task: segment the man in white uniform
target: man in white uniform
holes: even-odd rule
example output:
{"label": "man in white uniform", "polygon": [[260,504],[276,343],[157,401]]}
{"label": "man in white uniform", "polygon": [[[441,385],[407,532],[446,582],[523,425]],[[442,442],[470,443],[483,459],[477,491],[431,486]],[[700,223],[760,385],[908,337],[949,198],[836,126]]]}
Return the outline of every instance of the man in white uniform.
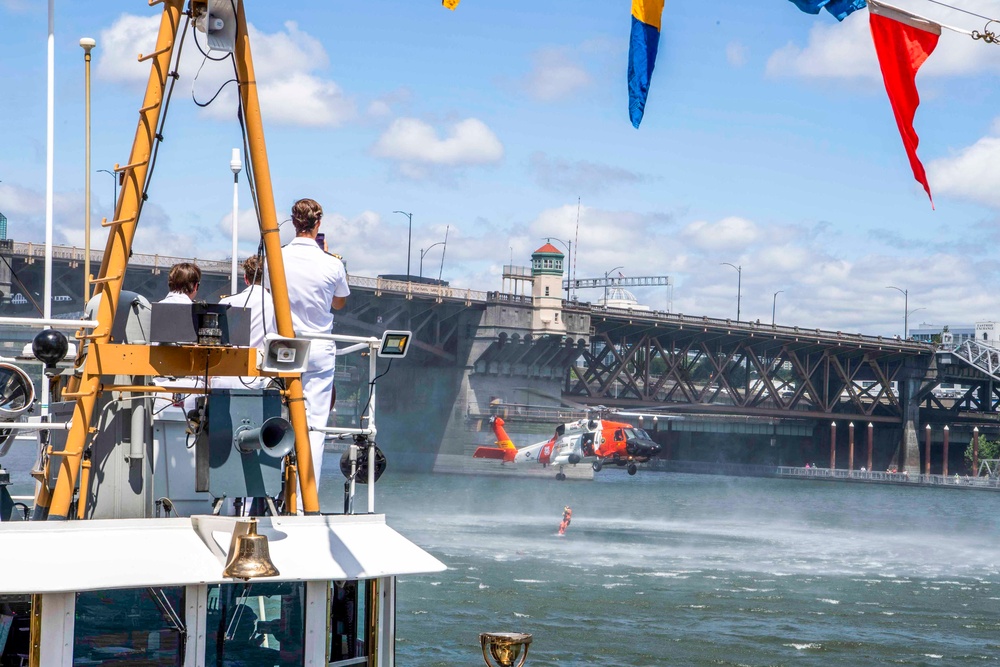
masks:
{"label": "man in white uniform", "polygon": [[[220,299],[220,304],[250,309],[250,334],[249,345],[263,351],[265,334],[276,332],[272,299],[270,293],[262,287],[263,275],[260,259],[255,255],[247,258],[242,264],[246,288],[238,294]],[[269,378],[262,377],[217,377],[212,380],[212,388],[259,388],[265,385]]]}
{"label": "man in white uniform", "polygon": [[[319,231],[323,214],[321,206],[313,199],[301,199],[292,206],[292,221],[296,231],[296,238],[281,249],[294,332],[298,336],[311,333],[331,334],[334,317],[332,310],[342,310],[350,293],[345,268],[340,259],[328,253],[317,244],[316,237]],[[330,412],[333,394],[336,347],[334,341],[312,340],[308,368],[302,375],[303,390],[309,428],[326,427]],[[315,479],[318,489],[322,465],[324,433],[309,431]]]}

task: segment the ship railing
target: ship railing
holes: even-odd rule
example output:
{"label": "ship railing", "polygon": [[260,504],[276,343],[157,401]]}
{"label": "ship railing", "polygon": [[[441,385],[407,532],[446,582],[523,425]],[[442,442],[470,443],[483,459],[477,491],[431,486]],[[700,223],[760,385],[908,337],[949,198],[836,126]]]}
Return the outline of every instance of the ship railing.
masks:
{"label": "ship railing", "polygon": [[[358,442],[367,442],[367,470],[368,512],[374,512],[375,502],[376,443],[375,439],[377,432],[375,417],[376,397],[376,383],[372,380],[377,377],[377,353],[382,339],[375,337],[364,337],[335,334],[308,333],[298,335],[303,338],[349,344],[337,350],[337,357],[367,350],[369,362],[369,396],[365,410],[361,417],[362,424],[359,428],[341,427],[310,427],[311,431],[319,432],[341,438],[356,436],[348,451],[348,459],[353,467],[358,463],[360,448]],[[353,513],[353,504],[355,493],[356,476],[352,475],[345,489],[345,513]]]}

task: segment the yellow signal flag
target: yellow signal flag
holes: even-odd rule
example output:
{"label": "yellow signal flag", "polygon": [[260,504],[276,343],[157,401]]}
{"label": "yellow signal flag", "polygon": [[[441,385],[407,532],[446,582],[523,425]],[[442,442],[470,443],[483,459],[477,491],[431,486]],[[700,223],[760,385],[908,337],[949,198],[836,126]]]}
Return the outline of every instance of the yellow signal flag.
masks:
{"label": "yellow signal flag", "polygon": [[450,10],[454,11],[459,4],[460,0],[442,0],[442,5]]}

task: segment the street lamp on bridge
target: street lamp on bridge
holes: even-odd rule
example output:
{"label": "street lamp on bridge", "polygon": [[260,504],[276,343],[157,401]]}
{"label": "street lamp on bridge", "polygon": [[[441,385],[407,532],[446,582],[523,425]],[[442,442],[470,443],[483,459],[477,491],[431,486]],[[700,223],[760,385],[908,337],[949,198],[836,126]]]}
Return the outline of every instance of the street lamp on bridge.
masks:
{"label": "street lamp on bridge", "polygon": [[422,277],[422,262],[424,257],[432,248],[441,245],[443,245],[447,242],[443,241],[441,242],[437,242],[425,249],[420,249],[419,276]]}
{"label": "street lamp on bridge", "polygon": [[726,262],[724,262],[719,265],[725,265],[735,269],[738,273],[738,288],[737,311],[737,323],[741,322],[740,321],[741,315],[741,279],[742,269],[741,265],[736,265]]}
{"label": "street lamp on bridge", "polygon": [[407,279],[409,282],[410,272],[411,246],[412,234],[412,213],[398,210],[392,212],[402,214],[408,217],[408,234],[407,257],[407,272],[406,270]]}
{"label": "street lamp on bridge", "polygon": [[783,293],[783,290],[778,290],[773,294],[772,311],[772,327],[775,323],[775,318],[776,298],[778,294]]}
{"label": "street lamp on bridge", "polygon": [[604,299],[604,307],[607,308],[608,306],[608,284],[609,276],[615,271],[619,269],[624,268],[623,266],[617,266],[606,272],[605,271]]}
{"label": "street lamp on bridge", "polygon": [[113,180],[113,189],[112,212],[111,219],[114,219],[114,211],[116,207],[117,203],[117,192],[119,181],[118,176],[113,172],[109,170],[105,169],[99,169],[96,173],[106,173],[112,176]]}
{"label": "street lamp on bridge", "polygon": [[903,339],[908,340],[908,319],[910,312],[908,308],[908,290],[893,286],[886,286],[886,289],[893,289],[904,295],[904,334]]}

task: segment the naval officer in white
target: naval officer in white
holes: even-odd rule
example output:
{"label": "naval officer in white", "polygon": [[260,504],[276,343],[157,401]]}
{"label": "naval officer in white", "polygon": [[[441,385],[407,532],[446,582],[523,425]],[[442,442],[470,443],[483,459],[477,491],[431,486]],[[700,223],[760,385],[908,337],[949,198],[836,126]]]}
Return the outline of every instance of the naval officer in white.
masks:
{"label": "naval officer in white", "polygon": [[[276,328],[274,320],[273,301],[269,291],[262,286],[263,276],[260,257],[253,255],[244,260],[242,265],[246,289],[237,294],[226,297],[220,300],[219,304],[250,309],[250,331],[249,346],[264,350],[264,341],[266,333],[276,333]],[[259,388],[266,385],[268,377],[217,377],[212,380],[212,388]]]}
{"label": "naval officer in white", "polygon": [[[331,334],[334,317],[332,310],[342,310],[350,293],[345,269],[341,260],[319,247],[316,240],[323,214],[322,207],[313,199],[301,199],[292,206],[292,220],[297,237],[281,249],[294,332],[298,336],[310,333]],[[312,340],[308,368],[302,375],[303,390],[309,428],[326,427],[333,399],[336,344],[332,341]],[[324,433],[310,431],[310,443],[315,477],[318,489],[322,465]]]}

